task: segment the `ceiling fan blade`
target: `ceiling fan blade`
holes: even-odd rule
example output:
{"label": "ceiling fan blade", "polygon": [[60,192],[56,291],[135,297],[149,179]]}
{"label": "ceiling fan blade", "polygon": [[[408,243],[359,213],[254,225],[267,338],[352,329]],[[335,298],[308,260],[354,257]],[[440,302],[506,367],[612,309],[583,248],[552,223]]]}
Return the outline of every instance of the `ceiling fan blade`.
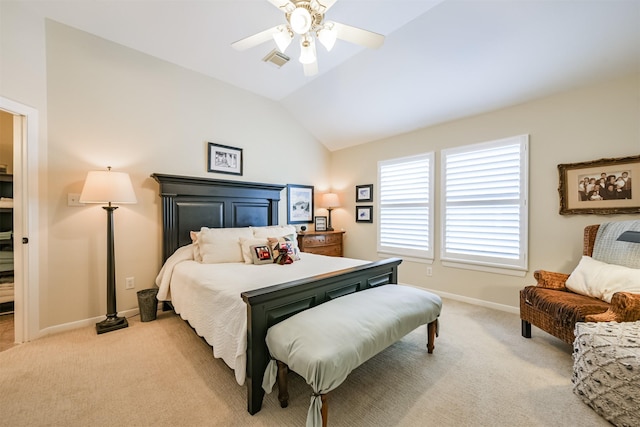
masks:
{"label": "ceiling fan blade", "polygon": [[253,35],[242,39],[235,42],[230,45],[234,48],[239,51],[243,51],[266,42],[273,39],[273,34],[278,33],[278,26],[273,27]]}
{"label": "ceiling fan blade", "polygon": [[295,5],[289,0],[267,0],[279,9],[283,11],[284,12],[290,12],[295,9]]}
{"label": "ceiling fan blade", "polygon": [[364,46],[369,48],[376,49],[382,46],[385,38],[383,35],[351,26],[334,22],[334,27],[337,31],[337,38],[352,43]]}
{"label": "ceiling fan blade", "polygon": [[317,74],[318,72],[318,62],[317,60],[312,63],[308,64],[303,64],[304,75],[309,77]]}

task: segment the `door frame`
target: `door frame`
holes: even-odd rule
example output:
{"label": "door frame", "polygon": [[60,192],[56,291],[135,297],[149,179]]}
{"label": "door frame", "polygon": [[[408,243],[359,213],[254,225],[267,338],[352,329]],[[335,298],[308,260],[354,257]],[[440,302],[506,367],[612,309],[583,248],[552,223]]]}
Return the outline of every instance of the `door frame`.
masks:
{"label": "door frame", "polygon": [[[40,332],[39,321],[39,267],[38,250],[39,246],[38,225],[38,176],[39,115],[36,109],[0,96],[0,109],[14,115],[14,144],[13,148],[14,202],[14,307],[15,343],[22,343],[37,338]],[[23,244],[23,239],[27,239],[28,244]]]}

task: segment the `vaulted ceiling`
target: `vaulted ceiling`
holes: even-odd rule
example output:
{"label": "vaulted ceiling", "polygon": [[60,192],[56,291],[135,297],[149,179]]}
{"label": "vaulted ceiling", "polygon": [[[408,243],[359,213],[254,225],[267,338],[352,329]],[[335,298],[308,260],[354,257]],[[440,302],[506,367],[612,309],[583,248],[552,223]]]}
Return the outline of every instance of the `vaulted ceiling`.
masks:
{"label": "vaulted ceiling", "polygon": [[640,71],[640,0],[338,0],[326,15],[326,19],[373,31],[386,36],[384,46],[372,50],[338,40],[331,53],[318,46],[319,74],[305,78],[296,45],[286,52],[292,60],[280,68],[261,59],[276,47],[272,40],[243,52],[231,49],[232,42],[285,22],[284,14],[266,0],[161,0],[43,1],[19,0],[45,17],[207,75],[278,102],[331,151],[410,131],[419,128],[524,102],[558,92]]}

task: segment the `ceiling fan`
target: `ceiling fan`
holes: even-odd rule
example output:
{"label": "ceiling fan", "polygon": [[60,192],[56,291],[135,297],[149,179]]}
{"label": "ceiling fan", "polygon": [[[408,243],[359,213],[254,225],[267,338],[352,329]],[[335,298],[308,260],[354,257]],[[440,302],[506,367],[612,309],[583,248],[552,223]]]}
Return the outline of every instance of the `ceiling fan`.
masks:
{"label": "ceiling fan", "polygon": [[384,36],[376,33],[336,22],[324,20],[326,11],[335,4],[336,0],[267,0],[285,13],[287,23],[279,25],[232,43],[232,47],[240,51],[248,49],[273,39],[277,45],[280,52],[284,53],[293,40],[295,35],[299,35],[300,49],[299,61],[303,64],[305,76],[315,75],[318,71],[318,67],[315,43],[316,38],[329,51],[333,48],[335,41],[339,39],[370,48],[379,48],[384,43]]}

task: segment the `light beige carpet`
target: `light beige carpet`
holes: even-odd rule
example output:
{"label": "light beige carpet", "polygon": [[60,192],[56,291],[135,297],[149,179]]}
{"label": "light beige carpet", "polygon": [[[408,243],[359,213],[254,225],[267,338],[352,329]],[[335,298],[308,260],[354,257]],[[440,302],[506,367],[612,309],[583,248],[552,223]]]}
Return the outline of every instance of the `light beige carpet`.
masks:
{"label": "light beige carpet", "polygon": [[14,346],[14,314],[0,314],[0,352],[10,348]]}
{"label": "light beige carpet", "polygon": [[[246,388],[236,383],[232,372],[222,361],[214,359],[210,348],[179,316],[163,312],[155,321],[142,323],[132,317],[129,328],[97,336],[93,328],[85,328],[47,337],[0,352],[0,425],[21,426],[304,426],[311,389],[297,376],[290,376],[290,408],[280,409],[275,391],[266,397],[261,411],[252,417],[246,411]],[[521,338],[519,316],[444,299],[440,331],[434,354],[428,355],[425,349],[427,328],[421,327],[353,372],[343,384],[330,395],[329,426],[340,426],[605,426],[610,425],[572,394],[571,382],[572,364],[571,347],[534,328],[534,339]]]}

